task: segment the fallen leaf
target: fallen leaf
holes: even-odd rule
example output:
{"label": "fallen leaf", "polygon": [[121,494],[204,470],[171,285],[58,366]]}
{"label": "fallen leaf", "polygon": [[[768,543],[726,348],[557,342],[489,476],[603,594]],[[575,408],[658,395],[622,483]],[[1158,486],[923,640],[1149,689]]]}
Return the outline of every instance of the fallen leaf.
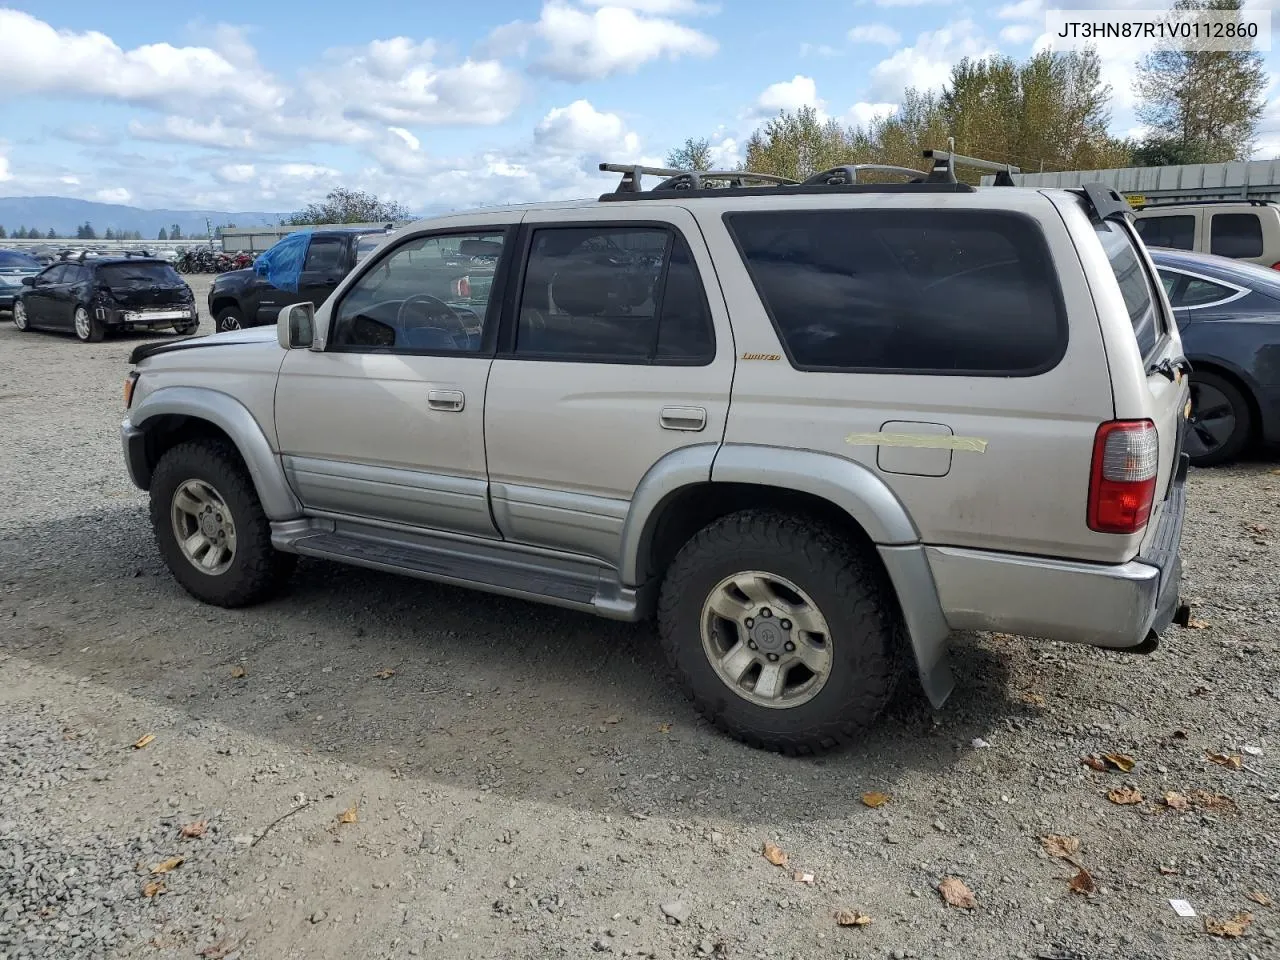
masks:
{"label": "fallen leaf", "polygon": [[1134,805],[1142,802],[1143,798],[1141,793],[1137,788],[1124,787],[1111,789],[1107,794],[1107,798],[1113,803],[1119,805]]}
{"label": "fallen leaf", "polygon": [[1247,912],[1243,912],[1228,920],[1219,920],[1208,916],[1204,917],[1204,929],[1206,933],[1225,938],[1237,938],[1243,936],[1252,920],[1252,915]]}
{"label": "fallen leaf", "polygon": [[841,909],[835,913],[835,920],[838,926],[845,927],[862,927],[868,925],[872,922],[870,917],[853,911]]}
{"label": "fallen leaf", "polygon": [[144,897],[151,898],[165,891],[165,887],[163,883],[156,881],[149,881],[143,885],[142,892]]}
{"label": "fallen leaf", "polygon": [[383,680],[391,678],[395,675],[396,671],[391,669],[383,669],[375,674],[374,678]]}
{"label": "fallen leaf", "polygon": [[1183,812],[1189,809],[1190,805],[1188,799],[1180,793],[1169,791],[1164,794],[1163,801],[1164,805],[1168,808],[1179,812]]}
{"label": "fallen leaf", "polygon": [[1270,528],[1268,526],[1260,524],[1253,524],[1250,528],[1254,533],[1260,536],[1264,535],[1270,532]]}
{"label": "fallen leaf", "polygon": [[247,671],[242,665],[235,665],[232,669],[230,674],[232,678],[238,679],[247,677]]}
{"label": "fallen leaf", "polygon": [[208,960],[221,960],[237,950],[244,941],[244,937],[237,941],[233,941],[228,936],[200,950],[197,955]]}
{"label": "fallen leaf", "polygon": [[947,876],[939,883],[938,890],[946,903],[955,907],[967,909],[974,909],[977,905],[974,895],[964,882],[954,876]]}
{"label": "fallen leaf", "polygon": [[150,871],[152,875],[161,875],[169,872],[175,869],[185,861],[185,858],[181,856],[176,856],[167,859],[151,867]]}
{"label": "fallen leaf", "polygon": [[202,820],[185,825],[180,828],[180,836],[184,838],[191,839],[203,837],[207,829],[207,821]]}
{"label": "fallen leaf", "polygon": [[1047,835],[1040,837],[1041,845],[1050,856],[1065,859],[1075,856],[1080,851],[1080,841],[1077,837],[1058,835]]}
{"label": "fallen leaf", "polygon": [[793,875],[793,880],[798,883],[803,883],[811,885],[815,883],[815,877],[813,873],[809,873],[797,871]]}
{"label": "fallen leaf", "polygon": [[1190,792],[1189,798],[1192,804],[1206,810],[1238,812],[1238,807],[1232,799],[1222,794],[1215,793],[1205,790],[1197,789]]}
{"label": "fallen leaf", "polygon": [[1187,627],[1191,629],[1205,629],[1210,628],[1211,624],[1206,621],[1194,618],[1192,618],[1187,622]]}
{"label": "fallen leaf", "polygon": [[1194,696],[1204,696],[1209,694],[1212,692],[1210,688],[1204,685],[1199,685],[1191,689],[1191,694]]}
{"label": "fallen leaf", "polygon": [[788,856],[781,848],[771,842],[766,842],[763,847],[762,854],[772,864],[776,866],[784,866],[787,864]]}
{"label": "fallen leaf", "polygon": [[882,806],[891,800],[889,795],[881,792],[873,791],[865,793],[861,796],[861,802],[866,806],[873,809]]}
{"label": "fallen leaf", "polygon": [[144,748],[156,739],[154,734],[147,734],[143,736],[132,745],[133,749],[140,749]]}
{"label": "fallen leaf", "polygon": [[1186,731],[1181,729],[1176,729],[1171,734],[1171,738],[1177,740],[1184,740],[1188,739],[1188,735]]}
{"label": "fallen leaf", "polygon": [[1161,864],[1158,868],[1158,872],[1162,875],[1166,876],[1179,875],[1181,871],[1174,867]]}
{"label": "fallen leaf", "polygon": [[1101,758],[1096,755],[1088,755],[1081,758],[1081,763],[1096,771],[1105,772],[1108,770],[1107,764]]}
{"label": "fallen leaf", "polygon": [[1087,870],[1080,868],[1078,872],[1073,876],[1069,882],[1069,886],[1072,892],[1083,895],[1094,893],[1097,889],[1096,884]]}
{"label": "fallen leaf", "polygon": [[1028,706],[1042,707],[1046,707],[1046,700],[1044,696],[1032,693],[1026,693],[1019,696],[1020,701]]}
{"label": "fallen leaf", "polygon": [[622,719],[620,715],[612,715],[605,718],[602,722],[607,725],[616,725],[620,723]]}
{"label": "fallen leaf", "polygon": [[1102,758],[1108,765],[1122,772],[1128,773],[1134,768],[1135,764],[1134,759],[1126,755],[1120,754],[1105,754]]}
{"label": "fallen leaf", "polygon": [[1247,898],[1262,906],[1269,907],[1275,906],[1273,900],[1265,893],[1259,890],[1251,890],[1246,894]]}
{"label": "fallen leaf", "polygon": [[353,805],[338,815],[337,822],[341,824],[352,824],[358,822],[357,806]]}
{"label": "fallen leaf", "polygon": [[1234,754],[1206,753],[1206,759],[1215,764],[1234,770],[1238,770],[1243,766],[1242,756]]}
{"label": "fallen leaf", "polygon": [[660,733],[669,733],[671,729],[672,724],[668,722],[664,722],[657,725],[657,731]]}

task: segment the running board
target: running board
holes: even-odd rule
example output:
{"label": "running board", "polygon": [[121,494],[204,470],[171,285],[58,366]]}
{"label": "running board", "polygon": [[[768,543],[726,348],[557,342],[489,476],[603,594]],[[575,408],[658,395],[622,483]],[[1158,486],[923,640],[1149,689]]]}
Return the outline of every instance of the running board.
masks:
{"label": "running board", "polygon": [[354,532],[279,524],[273,532],[273,545],[279,549],[311,557],[360,566],[588,612],[626,622],[641,619],[637,590],[620,585],[613,570],[585,559],[580,561],[557,556],[542,556],[500,541],[457,540],[415,534]]}

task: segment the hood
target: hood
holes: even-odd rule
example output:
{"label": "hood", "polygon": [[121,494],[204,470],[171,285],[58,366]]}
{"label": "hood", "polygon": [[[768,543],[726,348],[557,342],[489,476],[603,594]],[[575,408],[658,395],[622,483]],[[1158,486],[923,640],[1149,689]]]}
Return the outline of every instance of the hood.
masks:
{"label": "hood", "polygon": [[212,286],[214,288],[222,287],[228,285],[240,285],[254,277],[255,273],[253,267],[227,271],[215,276]]}
{"label": "hood", "polygon": [[149,357],[179,350],[264,343],[277,343],[277,333],[275,324],[234,331],[141,344],[133,349],[129,357],[129,362],[134,365]]}

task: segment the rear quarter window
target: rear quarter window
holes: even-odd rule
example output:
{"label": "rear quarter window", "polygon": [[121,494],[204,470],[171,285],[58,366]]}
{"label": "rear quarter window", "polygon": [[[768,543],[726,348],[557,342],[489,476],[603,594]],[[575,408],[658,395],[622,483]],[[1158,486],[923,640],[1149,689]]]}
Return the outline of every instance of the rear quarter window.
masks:
{"label": "rear quarter window", "polygon": [[1051,370],[1065,354],[1068,328],[1062,298],[1045,238],[1032,218],[1002,211],[863,210],[759,211],[725,214],[725,221],[793,366],[801,369],[990,376],[1028,376]]}
{"label": "rear quarter window", "polygon": [[1095,229],[1123,298],[1130,322],[1141,353],[1146,358],[1154,349],[1163,331],[1158,302],[1146,270],[1131,239],[1120,225],[1110,222],[1095,224]]}

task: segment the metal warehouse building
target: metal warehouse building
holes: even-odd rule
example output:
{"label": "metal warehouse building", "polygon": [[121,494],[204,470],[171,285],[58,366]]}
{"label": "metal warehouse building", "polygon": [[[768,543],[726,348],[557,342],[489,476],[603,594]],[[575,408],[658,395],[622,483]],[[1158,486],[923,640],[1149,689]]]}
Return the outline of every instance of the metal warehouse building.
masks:
{"label": "metal warehouse building", "polygon": [[[1049,173],[1024,173],[1011,175],[1015,185],[1031,187],[1074,187],[1086,182],[1100,182],[1112,187],[1125,196],[1135,205],[1182,201],[1248,199],[1280,201],[1280,160],[1141,167]],[[982,185],[993,185],[994,176],[983,176]]]}

